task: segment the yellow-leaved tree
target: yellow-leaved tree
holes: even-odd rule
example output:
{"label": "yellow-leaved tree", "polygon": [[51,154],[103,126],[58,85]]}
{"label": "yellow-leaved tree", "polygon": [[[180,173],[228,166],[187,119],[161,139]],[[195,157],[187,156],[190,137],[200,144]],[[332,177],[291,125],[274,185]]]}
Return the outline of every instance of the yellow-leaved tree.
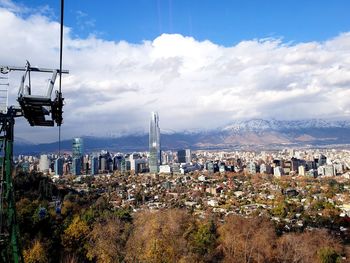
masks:
{"label": "yellow-leaved tree", "polygon": [[127,243],[126,255],[125,262],[190,262],[186,258],[189,252],[189,247],[188,242],[185,237],[188,230],[191,226],[191,217],[184,211],[173,209],[175,210],[171,210],[152,212],[149,211],[140,213],[135,216],[133,231]]}
{"label": "yellow-leaved tree", "polygon": [[87,255],[88,260],[95,260],[102,263],[123,262],[125,251],[125,245],[128,235],[128,229],[129,225],[124,223],[116,216],[112,215],[107,218],[94,223],[93,228],[88,236]]}
{"label": "yellow-leaved tree", "polygon": [[23,253],[24,261],[27,263],[44,263],[48,262],[47,252],[42,242],[38,240],[35,240],[29,248],[24,250]]}
{"label": "yellow-leaved tree", "polygon": [[89,227],[86,222],[82,220],[79,216],[75,216],[72,221],[70,225],[65,230],[63,235],[62,236],[62,245],[63,245],[66,252],[80,256],[85,256],[86,249],[85,246],[88,234],[89,234]]}

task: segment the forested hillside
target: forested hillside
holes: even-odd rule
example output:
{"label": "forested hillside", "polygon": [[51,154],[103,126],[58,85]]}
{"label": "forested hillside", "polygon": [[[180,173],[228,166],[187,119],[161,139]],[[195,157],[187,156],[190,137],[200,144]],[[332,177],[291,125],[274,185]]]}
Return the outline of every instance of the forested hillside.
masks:
{"label": "forested hillside", "polygon": [[58,188],[49,178],[37,173],[26,174],[20,173],[15,178],[18,218],[20,229],[25,262],[183,262],[335,262],[346,262],[346,246],[345,242],[332,235],[325,229],[315,229],[298,232],[289,232],[281,231],[267,218],[255,216],[250,217],[228,216],[222,219],[209,212],[205,217],[199,216],[188,210],[179,208],[159,210],[148,210],[133,212],[131,208],[113,209],[108,199],[108,195],[100,195],[97,191],[90,193],[80,193],[64,188]]}

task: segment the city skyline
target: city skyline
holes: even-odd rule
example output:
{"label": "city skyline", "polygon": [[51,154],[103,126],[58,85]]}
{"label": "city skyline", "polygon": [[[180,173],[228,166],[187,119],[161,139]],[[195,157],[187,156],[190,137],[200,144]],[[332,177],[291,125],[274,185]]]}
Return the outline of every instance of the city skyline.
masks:
{"label": "city skyline", "polygon": [[[230,15],[236,12],[232,4],[220,5],[207,22],[199,25],[202,33],[195,31],[191,34],[177,26],[178,9],[182,10],[186,6],[173,2],[173,30],[161,29],[155,26],[157,33],[142,34],[130,23],[133,36],[123,35],[120,30],[112,40],[112,31],[105,32],[108,36],[96,33],[86,25],[83,33],[79,31],[78,18],[88,24],[89,17],[95,19],[95,30],[99,30],[106,22],[97,12],[89,14],[67,3],[67,18],[63,64],[65,68],[70,70],[70,75],[63,78],[63,94],[65,98],[64,121],[62,128],[62,139],[80,136],[93,136],[118,135],[147,131],[148,112],[156,109],[162,116],[162,127],[165,131],[206,130],[222,126],[235,120],[256,118],[295,119],[306,118],[349,119],[350,111],[349,97],[350,67],[347,56],[350,52],[349,18],[344,13],[348,4],[342,0],[332,5],[321,1],[310,14],[298,14],[298,22],[289,21],[287,16],[281,17],[276,14],[288,14],[287,10],[273,2],[264,8],[271,7],[271,11],[265,10],[271,17],[262,29],[255,23],[246,25],[251,30],[239,30],[235,30],[246,17],[234,21]],[[2,1],[0,5],[1,34],[7,36],[0,58],[2,64],[24,66],[26,58],[34,65],[50,67],[58,66],[57,40],[59,25],[57,21],[57,2],[34,1],[29,4],[23,1]],[[27,127],[25,120],[19,120],[16,125],[15,136],[32,141],[48,142],[57,140],[57,135],[53,130]],[[190,4],[196,23],[205,20],[205,15],[211,5],[196,9],[196,1]],[[20,75],[11,74],[10,104],[15,102]],[[312,5],[299,2],[295,3],[287,2],[291,10],[310,10]],[[216,31],[229,37],[213,36],[213,31],[207,23],[212,23],[216,28],[232,26],[232,31]],[[242,13],[251,16],[251,6],[241,5]],[[223,20],[214,21],[221,11],[229,15]],[[328,27],[323,26],[320,20],[314,17],[322,13]],[[256,13],[256,21],[265,21],[266,15]],[[305,23],[301,35],[297,35],[298,23]],[[125,8],[126,2],[116,2],[113,7]],[[117,20],[110,16],[110,24],[118,28]],[[161,1],[161,12],[165,12],[165,3]],[[147,14],[157,20],[157,12]],[[284,23],[285,27],[273,26],[279,22]],[[92,10],[93,5],[89,3],[84,8]],[[157,10],[157,2],[150,2],[153,7]],[[267,30],[275,30],[276,34],[269,34]],[[32,85],[36,87],[43,86],[40,82]],[[256,1],[252,1],[252,6],[259,6]],[[119,19],[129,20],[122,15]],[[203,28],[209,28],[205,35]],[[320,25],[325,33],[321,34]]]}
{"label": "city skyline", "polygon": [[[162,150],[174,150],[190,148],[195,149],[219,149],[223,150],[246,149],[282,149],[286,147],[299,148],[340,148],[348,149],[350,144],[350,139],[348,135],[350,130],[350,121],[335,121],[313,120],[305,121],[301,120],[293,121],[257,120],[237,121],[227,126],[207,131],[187,132],[175,132],[171,133],[160,130],[162,134]],[[101,137],[83,136],[84,142],[84,149],[91,152],[92,151],[103,149],[125,152],[131,151],[144,151],[149,150],[149,128],[147,132],[128,135],[119,137],[113,136]],[[15,148],[15,152],[23,154],[34,153],[44,153],[57,151],[58,142],[49,143],[29,144],[16,139]],[[71,139],[61,141],[61,149],[65,152],[71,152]]]}

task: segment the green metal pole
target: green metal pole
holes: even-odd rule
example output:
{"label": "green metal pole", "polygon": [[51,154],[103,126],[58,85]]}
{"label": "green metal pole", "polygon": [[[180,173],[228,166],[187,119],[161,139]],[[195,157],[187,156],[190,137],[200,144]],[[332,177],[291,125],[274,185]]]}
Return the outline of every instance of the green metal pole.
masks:
{"label": "green metal pole", "polygon": [[17,262],[21,262],[19,260],[19,255],[18,236],[16,218],[15,199],[14,195],[12,177],[12,158],[13,142],[11,141],[7,141],[6,146],[5,167],[7,188],[8,194],[8,213],[10,237],[11,242],[12,252],[13,261],[17,263]]}
{"label": "green metal pole", "polygon": [[9,236],[8,239],[8,258],[13,262],[18,263],[23,262],[23,258],[21,253],[19,235],[19,229],[16,216],[15,198],[13,184],[12,176],[13,160],[13,139],[14,123],[14,119],[15,118],[11,117],[4,121],[6,122],[2,125],[5,125],[5,131],[4,142],[5,146],[4,153],[4,165],[5,185],[4,183],[5,196],[4,200],[7,204],[6,212],[5,217],[7,220],[7,228]]}

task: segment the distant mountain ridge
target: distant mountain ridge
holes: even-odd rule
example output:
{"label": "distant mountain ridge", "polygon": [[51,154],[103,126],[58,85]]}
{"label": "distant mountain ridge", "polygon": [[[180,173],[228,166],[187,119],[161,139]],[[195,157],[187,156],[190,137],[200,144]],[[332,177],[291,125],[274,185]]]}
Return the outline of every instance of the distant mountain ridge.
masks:
{"label": "distant mountain ridge", "polygon": [[[168,132],[161,134],[161,144],[163,150],[174,150],[186,148],[211,150],[212,149],[266,149],[286,147],[320,147],[336,145],[350,145],[350,121],[346,120],[342,121],[331,121],[319,119],[286,121],[282,120],[275,120],[253,119],[245,121],[236,121],[226,126],[220,128],[207,131],[186,132]],[[119,137],[84,137],[84,146],[86,152],[100,151],[101,149],[124,152],[143,151],[148,151],[148,134],[136,134]],[[20,140],[15,142],[15,154],[35,154],[57,152],[58,146],[58,142],[32,145],[24,142]],[[65,140],[61,142],[61,150],[71,152],[71,140]]]}
{"label": "distant mountain ridge", "polygon": [[325,120],[321,119],[299,120],[293,120],[289,121],[285,120],[276,120],[253,119],[245,121],[236,121],[229,125],[223,128],[224,132],[229,130],[238,132],[239,131],[258,131],[273,130],[277,131],[286,130],[297,129],[320,128],[350,128],[350,120],[334,121]]}

